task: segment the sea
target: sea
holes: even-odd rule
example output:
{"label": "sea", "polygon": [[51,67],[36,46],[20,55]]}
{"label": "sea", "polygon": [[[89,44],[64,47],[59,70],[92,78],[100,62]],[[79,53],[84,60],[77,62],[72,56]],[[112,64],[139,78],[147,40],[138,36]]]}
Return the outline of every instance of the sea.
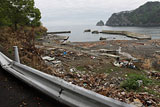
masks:
{"label": "sea", "polygon": [[70,35],[69,33],[65,34],[61,34],[59,35],[65,36],[69,36],[69,41],[74,42],[84,42],[95,41],[99,41],[100,37],[107,38],[107,40],[134,40],[133,38],[129,38],[122,35],[105,34],[100,34],[102,33],[97,34],[93,34],[90,32],[84,32],[84,30],[89,29],[91,29],[91,31],[98,30],[99,32],[103,30],[108,30],[123,31],[127,31],[139,33],[149,35],[153,38],[151,39],[160,39],[160,27],[118,27],[102,26],[86,25],[69,25],[71,26],[67,25],[69,26],[53,26],[47,27],[48,31],[49,32],[66,31],[71,31]]}

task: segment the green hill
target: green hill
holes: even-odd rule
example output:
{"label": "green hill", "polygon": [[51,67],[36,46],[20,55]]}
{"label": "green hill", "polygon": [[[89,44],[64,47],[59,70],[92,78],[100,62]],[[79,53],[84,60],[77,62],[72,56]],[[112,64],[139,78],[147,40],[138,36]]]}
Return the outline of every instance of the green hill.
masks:
{"label": "green hill", "polygon": [[134,10],[130,11],[125,11],[117,13],[112,14],[112,15],[106,23],[107,26],[160,26],[160,2],[147,2],[147,3]]}

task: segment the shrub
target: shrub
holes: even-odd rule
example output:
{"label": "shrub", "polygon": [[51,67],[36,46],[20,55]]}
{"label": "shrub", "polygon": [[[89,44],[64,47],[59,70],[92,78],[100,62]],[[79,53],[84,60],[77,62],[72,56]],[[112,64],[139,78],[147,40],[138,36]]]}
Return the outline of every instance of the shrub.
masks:
{"label": "shrub", "polygon": [[145,86],[149,84],[149,83],[152,81],[145,76],[146,75],[136,74],[129,74],[126,80],[121,83],[121,87],[127,90],[136,90],[140,88],[141,86]]}

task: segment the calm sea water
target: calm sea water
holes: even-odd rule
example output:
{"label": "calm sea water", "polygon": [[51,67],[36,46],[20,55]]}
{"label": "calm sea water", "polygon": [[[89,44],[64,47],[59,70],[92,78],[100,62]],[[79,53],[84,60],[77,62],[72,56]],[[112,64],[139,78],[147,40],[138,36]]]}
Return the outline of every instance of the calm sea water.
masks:
{"label": "calm sea water", "polygon": [[84,25],[86,26],[56,26],[48,27],[48,31],[52,32],[59,31],[70,31],[73,33],[69,34],[62,34],[60,35],[65,35],[70,36],[69,41],[76,42],[94,41],[99,41],[99,38],[102,37],[107,38],[107,40],[131,40],[133,39],[120,35],[104,34],[96,34],[88,33],[84,33],[84,30],[88,29],[101,31],[104,30],[113,30],[128,31],[135,32],[143,34],[149,35],[153,38],[151,39],[160,39],[160,27],[117,27],[101,26],[88,26]]}

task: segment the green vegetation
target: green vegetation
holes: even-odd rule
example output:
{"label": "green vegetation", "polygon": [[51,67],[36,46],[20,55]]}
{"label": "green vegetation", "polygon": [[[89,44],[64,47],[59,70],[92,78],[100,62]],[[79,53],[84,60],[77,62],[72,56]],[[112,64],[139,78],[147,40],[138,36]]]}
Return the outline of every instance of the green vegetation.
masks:
{"label": "green vegetation", "polygon": [[129,14],[128,13],[128,18],[131,22],[135,24],[139,24],[139,25],[141,24],[145,24],[150,23],[150,24],[154,23],[158,23],[156,24],[160,23],[160,2],[149,2],[145,4],[146,5],[140,6],[140,7]]}
{"label": "green vegetation", "polygon": [[160,93],[157,92],[151,89],[144,89],[140,91],[147,92],[148,92],[148,93],[158,97],[160,98]]}
{"label": "green vegetation", "polygon": [[85,67],[81,66],[76,67],[76,69],[80,71],[85,71],[86,70]]}
{"label": "green vegetation", "polygon": [[8,51],[8,53],[12,54],[12,50],[11,47]]}
{"label": "green vegetation", "polygon": [[138,74],[129,74],[126,80],[121,83],[121,87],[127,90],[136,90],[143,86],[147,86],[148,84],[152,82],[151,80],[144,75]]}
{"label": "green vegetation", "polygon": [[40,26],[41,24],[40,20],[41,18],[41,14],[38,8],[34,7],[34,0],[0,0],[0,26],[8,26],[13,27],[16,31],[18,26],[33,26],[31,27]]}

